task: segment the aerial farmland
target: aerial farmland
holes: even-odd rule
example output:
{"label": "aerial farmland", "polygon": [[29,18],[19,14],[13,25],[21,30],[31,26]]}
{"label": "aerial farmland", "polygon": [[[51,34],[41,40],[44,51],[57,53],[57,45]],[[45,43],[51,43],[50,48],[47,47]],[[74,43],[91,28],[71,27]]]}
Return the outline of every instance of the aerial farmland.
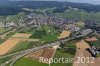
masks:
{"label": "aerial farmland", "polygon": [[0,66],[100,66],[100,5],[97,4],[95,0],[92,3],[92,0],[88,2],[85,0],[80,3],[80,1],[78,2],[71,0],[73,1],[62,1],[56,0],[48,1],[50,0],[44,1],[40,1],[34,0],[36,1],[30,0],[32,1],[24,0],[0,0]]}

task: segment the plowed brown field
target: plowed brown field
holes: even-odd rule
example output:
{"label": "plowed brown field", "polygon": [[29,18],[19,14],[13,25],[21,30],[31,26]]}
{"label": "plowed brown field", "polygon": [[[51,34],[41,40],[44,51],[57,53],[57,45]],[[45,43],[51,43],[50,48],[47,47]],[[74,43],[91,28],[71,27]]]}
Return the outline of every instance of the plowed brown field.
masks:
{"label": "plowed brown field", "polygon": [[[56,51],[56,49],[50,48],[44,48],[46,49],[42,49],[38,51],[32,53],[26,56],[28,58],[39,60],[41,56],[42,57],[45,59],[46,57],[48,59],[53,58],[54,55]],[[49,61],[48,60],[48,62],[49,62]]]}

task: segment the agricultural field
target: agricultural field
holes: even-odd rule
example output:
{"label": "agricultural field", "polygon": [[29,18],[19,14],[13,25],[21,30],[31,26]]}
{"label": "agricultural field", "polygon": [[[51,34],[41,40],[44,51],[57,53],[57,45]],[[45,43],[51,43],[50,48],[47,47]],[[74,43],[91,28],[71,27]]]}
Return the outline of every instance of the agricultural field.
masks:
{"label": "agricultural field", "polygon": [[0,59],[0,64],[4,63],[5,62],[10,59],[11,59],[11,55],[10,57],[6,57],[2,59]]}
{"label": "agricultural field", "polygon": [[0,44],[1,44],[5,41],[7,40],[1,39],[0,40]]}
{"label": "agricultural field", "polygon": [[[91,34],[93,35],[89,35],[96,38],[98,40],[92,41],[86,41],[88,42],[90,46],[94,46],[98,48],[100,48],[100,36],[96,33]],[[95,55],[98,57],[100,57],[100,54]]]}
{"label": "agricultural field", "polygon": [[[26,33],[17,33],[16,34],[11,32],[10,34],[7,34],[7,36],[11,36],[9,39],[6,40],[5,42],[2,40],[0,42],[3,43],[0,45],[0,47],[2,50],[0,50],[0,52],[1,54],[0,55],[2,55],[8,53],[8,52],[16,52],[20,50],[24,50],[24,49],[27,49],[33,47],[34,45],[32,46],[32,44],[34,44],[33,41],[35,41],[35,39],[28,39],[31,36],[31,34],[26,34]],[[21,42],[21,41],[26,41],[26,42]],[[12,34],[13,36],[11,36]],[[25,40],[24,38],[26,38]],[[13,51],[11,51],[12,49]],[[14,34],[14,35],[13,35]],[[29,42],[30,41],[30,42]],[[31,41],[32,41],[32,42]],[[14,49],[13,49],[14,48]]]}
{"label": "agricultural field", "polygon": [[100,41],[99,40],[90,42],[89,41],[90,45],[100,47]]}
{"label": "agricultural field", "polygon": [[31,34],[21,33],[17,33],[13,35],[12,38],[28,38],[32,35]]}
{"label": "agricultural field", "polygon": [[[22,58],[16,62],[14,66],[21,66],[19,65],[24,66],[28,66],[26,65],[31,66],[29,65],[33,66],[31,65],[35,66],[33,65],[38,66],[48,66],[48,64],[41,63],[38,61],[27,58]],[[72,58],[75,56],[73,55],[68,53],[60,50],[57,50],[56,54],[55,54],[54,58],[60,58],[64,57],[65,58],[70,58],[68,57]],[[69,66],[72,66],[72,63],[56,63],[51,63],[51,66],[66,66],[66,64]]]}
{"label": "agricultural field", "polygon": [[[72,1],[73,2],[67,1],[69,2],[59,2],[58,0],[50,1],[49,0],[45,1],[31,1],[25,0],[25,2],[21,0],[22,1],[18,1],[12,0],[8,2],[8,0],[5,2],[1,1],[3,2],[0,1],[0,66],[5,66],[7,64],[6,66],[12,66],[10,65],[11,64],[15,61],[14,65],[11,65],[14,66],[74,66],[74,63],[75,65],[76,66],[92,66],[86,63],[85,64],[87,65],[81,64],[79,65],[75,63],[73,62],[77,61],[76,57],[85,57],[86,54],[91,54],[85,49],[90,48],[92,48],[89,46],[96,46],[97,48],[98,51],[100,47],[100,35],[96,34],[96,32],[99,33],[100,21],[100,6],[97,4],[100,4],[99,2],[97,3],[89,3],[89,0],[87,3],[89,4],[84,3],[83,1],[80,3]],[[55,63],[53,62],[49,64],[48,58],[49,59],[53,59],[60,60],[60,62]],[[44,63],[39,62],[40,57],[42,57],[46,59],[46,63],[44,60]],[[61,58],[65,59],[65,62],[69,61],[67,62],[69,63],[63,63],[63,60],[62,62]],[[99,54],[98,53],[97,57],[100,57],[100,53],[98,52]],[[93,54],[96,53],[90,49]],[[86,59],[82,58],[81,61]],[[87,39],[87,43],[85,40],[83,39]],[[99,65],[100,65],[100,64],[98,61]],[[93,65],[96,66],[98,65]]]}
{"label": "agricultural field", "polygon": [[36,28],[37,27],[29,26],[31,27],[27,27],[17,30],[18,33],[24,33],[33,34],[35,32]]}
{"label": "agricultural field", "polygon": [[6,28],[1,28],[0,26],[0,33],[4,32],[5,30],[6,32]]}
{"label": "agricultural field", "polygon": [[7,36],[4,38],[9,38],[15,34],[17,32],[11,32],[5,35]]}
{"label": "agricultural field", "polygon": [[27,49],[32,47],[33,46],[35,45],[31,42],[27,41],[23,41],[19,42],[16,46],[16,47],[13,48],[11,52],[10,50],[10,53],[19,51]]}
{"label": "agricultural field", "polygon": [[100,47],[100,37],[95,33],[94,33],[90,36],[95,37],[97,38],[95,39],[99,39],[94,41],[89,41],[89,43],[91,46],[95,46]]}
{"label": "agricultural field", "polygon": [[99,41],[100,39],[100,37],[96,34],[95,33],[90,36],[96,37]]}
{"label": "agricultural field", "polygon": [[35,27],[31,27],[29,30],[28,29],[26,33],[32,34],[35,33],[36,28]]}
{"label": "agricultural field", "polygon": [[1,48],[0,53],[0,55],[3,55],[7,53],[14,47],[18,44],[16,43],[19,43],[19,40],[13,39],[15,40],[11,40],[9,39],[7,40],[0,45],[0,50]]}
{"label": "agricultural field", "polygon": [[22,58],[15,63],[14,66],[48,66],[48,64],[43,63],[39,63],[38,61],[27,58],[24,57]]}
{"label": "agricultural field", "polygon": [[69,31],[62,31],[62,32],[58,38],[60,39],[64,38],[69,37],[71,32]]}
{"label": "agricultural field", "polygon": [[[67,51],[60,50],[58,49],[54,57],[55,58],[63,58],[61,57],[66,58],[73,58],[75,56],[69,53],[67,53]],[[72,66],[72,63],[52,63],[51,66],[64,66],[69,65],[67,66]]]}
{"label": "agricultural field", "polygon": [[[54,48],[45,48],[43,49],[42,49],[38,51],[32,53],[26,56],[25,57],[29,58],[35,60],[33,59],[39,60],[40,57],[47,58],[48,59],[53,58],[54,55],[56,51]],[[46,63],[50,62],[48,61],[46,62],[44,63]]]}
{"label": "agricultural field", "polygon": [[[70,42],[69,43],[69,44],[65,46],[69,48],[61,49],[57,49],[56,54],[55,52],[54,58],[63,58],[61,57],[66,58],[74,58],[76,50],[75,48],[76,48],[75,44],[71,44],[74,42],[77,42],[76,41]],[[20,59],[16,62],[14,66],[28,66],[26,65],[30,66],[34,65],[33,66],[35,65],[36,66],[48,66],[48,64],[42,63],[38,62],[40,61],[34,60],[33,59],[28,57],[27,55],[26,57],[24,57]],[[72,66],[72,63],[51,63],[51,66],[64,66],[69,65],[67,66]],[[38,53],[38,51],[34,53],[38,54],[36,55],[35,60],[37,58],[40,53],[40,56],[42,51],[43,53],[43,50],[40,50]],[[47,53],[45,54],[42,56],[47,55]],[[34,54],[33,52],[33,56],[35,56]],[[44,50],[47,51],[49,50]],[[71,52],[70,53],[70,51],[71,51]],[[31,57],[32,57],[32,56],[31,55]]]}
{"label": "agricultural field", "polygon": [[[55,58],[63,58],[61,57],[66,58],[74,58],[76,51],[76,47],[75,43],[79,40],[72,40],[74,41],[66,42],[64,48],[65,49],[57,49],[56,53],[54,57]],[[71,63],[55,63],[57,64],[53,63],[52,62],[51,66],[64,66],[69,65],[67,66],[72,66],[73,62]]]}
{"label": "agricultural field", "polygon": [[35,27],[31,27],[28,29],[24,29],[19,31],[19,33],[23,33],[32,34],[30,37],[30,38],[39,39],[40,39],[40,41],[50,42],[56,40],[59,35],[58,31],[56,30],[54,26],[48,25],[40,25],[42,26]]}
{"label": "agricultural field", "polygon": [[30,38],[36,38],[42,40],[40,41],[50,42],[56,40],[59,34],[57,30],[52,26],[48,25],[41,25],[43,26],[39,26],[35,31]]}

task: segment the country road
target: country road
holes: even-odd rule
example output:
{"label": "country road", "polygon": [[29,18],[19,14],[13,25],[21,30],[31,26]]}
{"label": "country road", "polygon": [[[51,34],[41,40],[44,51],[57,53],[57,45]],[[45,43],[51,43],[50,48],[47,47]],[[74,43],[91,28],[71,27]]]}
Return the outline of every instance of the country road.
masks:
{"label": "country road", "polygon": [[[15,54],[19,55],[11,59],[0,65],[0,66],[4,66],[9,63],[11,62],[10,66],[14,66],[13,65],[17,60],[26,55],[34,51],[38,51],[37,50],[45,48],[50,47],[57,45],[60,45],[62,41],[63,42],[68,41],[78,38],[83,37],[91,33],[92,31],[91,29],[90,31],[88,30],[89,31],[85,30],[87,31],[81,34],[83,35],[79,35],[71,38],[66,38],[59,40],[61,41],[57,40],[53,42],[51,42],[41,46],[30,49],[28,49],[17,53]],[[1,57],[3,57],[2,55]],[[6,55],[5,57],[7,57]],[[15,60],[16,60],[16,61],[15,62]]]}

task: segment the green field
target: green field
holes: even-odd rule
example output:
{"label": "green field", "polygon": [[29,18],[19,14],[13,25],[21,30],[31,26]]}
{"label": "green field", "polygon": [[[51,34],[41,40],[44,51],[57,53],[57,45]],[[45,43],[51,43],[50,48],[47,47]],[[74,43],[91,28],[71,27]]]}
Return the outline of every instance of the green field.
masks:
{"label": "green field", "polygon": [[5,38],[8,38],[14,35],[16,32],[9,32],[11,33],[7,34]]}
{"label": "green field", "polygon": [[[55,58],[63,58],[61,57],[66,58],[69,59],[67,58],[73,59],[75,55],[76,49],[76,48],[75,44],[68,44],[64,46],[66,47],[62,49],[58,49],[54,57]],[[57,64],[54,63],[50,65],[53,66],[67,66],[65,65],[69,66],[72,66],[72,63],[55,63]]]}
{"label": "green field", "polygon": [[[40,63],[37,61],[26,58],[22,58],[16,62],[14,66],[48,66],[48,64]],[[64,57],[65,58],[70,58],[68,57],[72,58],[74,57],[74,56],[68,53],[60,51],[59,49],[56,53],[55,58],[60,58]],[[69,66],[72,66],[72,63],[52,63],[51,66],[67,66],[65,65]]]}
{"label": "green field", "polygon": [[90,45],[100,47],[100,41],[99,40],[90,42],[89,41]]}
{"label": "green field", "polygon": [[[48,64],[40,63],[38,61],[27,58],[26,58],[22,57],[24,58],[19,59],[15,64],[14,66],[48,66]],[[71,54],[63,51],[61,50],[57,50],[56,54],[55,54],[54,58],[63,58],[61,57],[66,58],[73,58],[75,56]],[[65,65],[69,66],[72,66],[72,63],[51,63],[51,66],[67,66]]]}
{"label": "green field", "polygon": [[92,34],[92,36],[98,38],[96,39],[100,40],[100,37],[98,35],[94,34]]}
{"label": "green field", "polygon": [[[57,30],[52,26],[48,25],[43,25],[41,26],[40,26],[36,29],[32,29],[28,30],[27,34],[28,33],[33,33],[33,35],[29,38],[37,38],[41,40],[46,42],[50,42],[56,40],[59,34]],[[54,57],[55,58],[63,58],[61,57],[66,58],[73,58],[75,54],[76,49],[74,48],[76,48],[75,44],[72,44],[76,42],[77,41],[73,41],[71,42],[67,42],[69,43],[65,45],[65,48],[61,49],[57,49],[57,51]],[[48,66],[48,64],[40,63],[38,61],[23,57],[24,58],[19,59],[15,64],[14,66]],[[16,48],[15,47],[14,51],[22,50],[23,48],[26,49],[30,43],[31,42],[26,43],[28,42],[20,42]],[[67,66],[65,65],[69,66],[72,66],[72,63],[51,63],[51,66]]]}
{"label": "green field", "polygon": [[98,35],[93,35],[99,40],[100,42],[100,37]]}
{"label": "green field", "polygon": [[56,40],[59,34],[57,30],[52,26],[50,25],[40,25],[42,26],[38,26],[38,28],[34,31],[36,32],[33,32],[32,36],[29,38],[33,38],[40,39],[41,41],[50,42]]}
{"label": "green field", "polygon": [[7,30],[4,28],[0,28],[0,33],[4,32],[5,31]]}
{"label": "green field", "polygon": [[93,34],[89,36],[95,37],[99,40],[89,42],[90,45],[100,47],[100,37],[97,35],[93,33]]}
{"label": "green field", "polygon": [[10,57],[7,57],[0,59],[0,64],[5,63],[7,60],[11,59],[11,55]]}
{"label": "green field", "polygon": [[16,62],[14,66],[48,66],[48,64],[40,63],[37,61],[26,58],[22,58]]}
{"label": "green field", "polygon": [[36,30],[32,35],[30,38],[32,38],[41,39],[44,34],[45,36],[45,31],[41,30],[42,31],[38,31]]}
{"label": "green field", "polygon": [[4,39],[0,39],[0,44],[2,44],[5,40]]}
{"label": "green field", "polygon": [[[63,58],[61,57],[66,58],[68,58],[66,59],[71,58],[71,60],[74,56],[74,55],[70,54],[74,52],[69,53],[69,52],[73,50],[68,50],[68,53],[67,50],[66,51],[62,50],[60,50],[58,49],[54,57],[55,58]],[[67,65],[68,66],[72,66],[72,63],[64,63],[60,62],[62,63],[52,63],[51,66],[66,66]]]}
{"label": "green field", "polygon": [[25,27],[18,30],[16,31],[20,33],[24,33],[33,34],[35,32],[36,28],[32,26],[28,27]]}
{"label": "green field", "polygon": [[36,28],[34,27],[30,28],[26,33],[33,34],[35,32]]}
{"label": "green field", "polygon": [[41,41],[50,42],[56,40],[59,35],[58,31],[56,30],[54,26],[48,25],[42,25],[37,27],[33,27],[27,28],[29,29],[24,28],[18,31],[18,32],[23,33],[28,33],[33,35],[29,38],[31,38],[40,39]]}
{"label": "green field", "polygon": [[100,57],[100,54],[97,54],[97,57]]}
{"label": "green field", "polygon": [[33,43],[31,42],[25,41],[21,41],[23,42],[19,42],[16,46],[11,52],[11,53],[14,52],[15,52],[27,49],[31,47],[32,47]]}
{"label": "green field", "polygon": [[[58,59],[63,57],[64,58],[73,58],[75,55],[76,48],[75,50],[76,47],[75,44],[69,44],[65,46],[70,48],[66,49],[57,49],[57,53],[56,51],[54,58],[58,58]],[[14,66],[50,66],[48,64],[40,63],[38,61],[27,58],[23,57],[24,58],[19,59],[15,64]],[[51,63],[51,66],[72,66],[72,63]],[[70,51],[71,51],[71,52],[70,53]]]}

